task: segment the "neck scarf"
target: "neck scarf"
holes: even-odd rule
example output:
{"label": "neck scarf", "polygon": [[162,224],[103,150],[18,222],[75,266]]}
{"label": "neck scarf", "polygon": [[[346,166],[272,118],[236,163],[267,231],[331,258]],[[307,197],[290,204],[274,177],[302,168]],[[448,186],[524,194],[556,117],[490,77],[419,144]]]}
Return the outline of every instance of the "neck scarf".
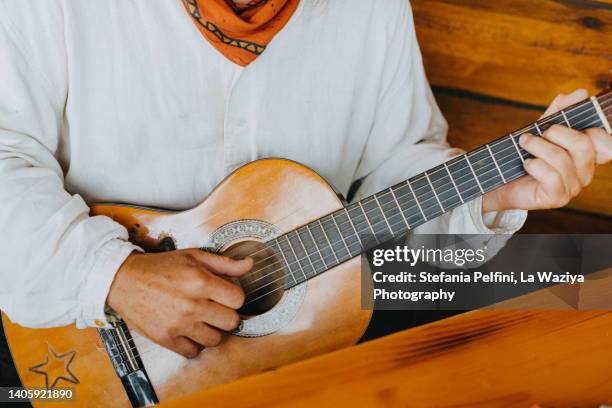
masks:
{"label": "neck scarf", "polygon": [[182,0],[192,19],[203,36],[220,52],[231,61],[241,66],[246,66],[262,54],[274,37],[288,22],[299,4],[299,0],[253,0],[245,4],[237,4],[230,0]]}

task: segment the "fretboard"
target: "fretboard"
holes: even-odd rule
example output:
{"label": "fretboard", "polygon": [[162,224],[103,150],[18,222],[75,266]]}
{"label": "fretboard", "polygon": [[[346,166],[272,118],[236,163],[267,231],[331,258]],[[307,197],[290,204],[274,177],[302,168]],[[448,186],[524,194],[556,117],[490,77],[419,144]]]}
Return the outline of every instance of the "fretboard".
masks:
{"label": "fretboard", "polygon": [[557,124],[580,130],[591,128],[610,128],[602,109],[612,109],[612,98],[608,93],[605,99],[591,99],[584,101],[493,141],[470,152],[459,156],[378,193],[351,204],[344,208],[272,240],[266,243],[282,256],[285,273],[285,288],[289,288],[316,276],[390,239],[402,237],[415,228],[514,180],[526,175],[523,165],[524,161],[532,156],[520,147],[518,141],[521,135],[528,133],[541,136],[550,126]]}

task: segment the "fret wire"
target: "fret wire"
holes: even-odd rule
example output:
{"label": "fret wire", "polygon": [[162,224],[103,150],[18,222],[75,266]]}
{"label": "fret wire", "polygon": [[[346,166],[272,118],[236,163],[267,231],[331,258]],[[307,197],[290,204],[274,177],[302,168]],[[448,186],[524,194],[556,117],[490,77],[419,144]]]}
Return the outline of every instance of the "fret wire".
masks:
{"label": "fret wire", "polygon": [[590,98],[594,108],[595,109],[600,121],[607,133],[612,134],[612,129],[609,122],[608,121],[606,116],[603,111],[601,106],[595,96],[593,96]]}
{"label": "fret wire", "polygon": [[383,218],[388,228],[392,235],[394,235],[394,233],[390,225],[383,209],[376,195],[374,195],[374,198],[381,212]]}
{"label": "fret wire", "polygon": [[303,275],[305,280],[308,280],[307,276],[300,262],[300,258],[298,258],[297,254],[294,249],[292,244],[288,237],[288,234],[285,234],[286,241],[288,242],[290,250],[291,250],[295,258],[299,268]]}
{"label": "fret wire", "polygon": [[353,222],[350,214],[348,210],[349,209],[345,207],[343,210],[345,211],[350,224],[355,233],[355,235],[359,242],[362,249],[363,250],[365,250],[365,246],[364,246],[359,234]]}
{"label": "fret wire", "polygon": [[304,252],[309,263],[316,276],[317,272],[316,269],[314,266],[310,257],[309,251],[306,248],[303,242],[299,233],[299,230],[295,230],[296,235],[300,244],[304,250]]}
{"label": "fret wire", "polygon": [[411,228],[411,227],[405,215],[393,190],[393,188],[391,188],[389,189],[401,215],[409,231]]}
{"label": "fret wire", "polygon": [[[401,207],[398,206],[395,195],[389,188],[384,194],[379,196],[379,201],[388,214],[388,218],[394,237],[401,237],[410,230],[410,227],[405,216],[402,211]],[[383,198],[387,201],[386,202],[382,200]]]}
{"label": "fret wire", "polygon": [[[494,168],[489,170],[485,173],[489,173],[492,171],[496,171],[495,167],[492,167]],[[504,160],[505,159],[508,157],[512,157],[510,156],[504,156]],[[480,195],[481,194],[478,194],[476,195],[473,196],[476,197]],[[454,181],[452,177],[451,178],[451,182]],[[424,201],[429,201],[432,199],[428,199]],[[459,194],[460,198],[462,198],[461,195],[462,194]],[[431,206],[427,208],[433,208],[433,206]],[[409,187],[412,187],[410,184]],[[510,148],[506,148],[506,150],[508,149]],[[416,201],[417,203],[419,202],[417,201]],[[408,184],[410,183],[405,183]],[[510,170],[512,170],[511,168]],[[464,182],[463,184],[465,184]]]}
{"label": "fret wire", "polygon": [[482,194],[485,194],[485,192],[475,172],[469,159],[469,158],[468,154],[465,154],[464,156],[473,175],[480,189]]}
{"label": "fret wire", "polygon": [[332,220],[334,223],[337,229],[343,243],[346,249],[348,254],[351,255],[351,252],[345,240],[344,235],[342,231],[337,223],[333,213],[331,215]]}
{"label": "fret wire", "polygon": [[525,161],[523,157],[517,142],[516,141],[514,136],[511,132],[510,135],[510,139],[511,139],[522,162],[525,163]]}
{"label": "fret wire", "polygon": [[316,220],[319,224],[324,235],[324,236],[328,243],[331,251],[335,258],[337,263],[339,263],[339,260],[329,238],[321,221],[321,219]]}
{"label": "fret wire", "polygon": [[310,229],[310,228],[309,224],[306,224],[306,229],[310,236],[313,241],[314,246],[318,254],[321,259],[323,264],[326,269],[328,268],[327,264],[319,248],[316,240]]}
{"label": "fret wire", "polygon": [[[496,167],[493,167],[485,172],[484,174],[488,174],[494,171],[495,171],[497,175],[497,169],[494,168]],[[522,169],[522,166],[515,166],[507,170]],[[501,160],[505,160],[510,158],[514,156],[508,155],[503,157],[502,156]],[[480,196],[482,194],[477,194],[467,199],[468,201],[472,198]],[[468,181],[464,181],[459,185],[464,185],[468,183]],[[493,176],[495,177],[491,177],[486,181],[489,181],[493,179],[498,176]],[[509,147],[504,150],[512,149],[513,148]],[[503,163],[503,165],[506,165],[506,163]],[[428,208],[432,208],[434,206],[432,206]],[[455,181],[453,180],[451,178],[451,181]],[[428,201],[430,200],[425,200]]]}
{"label": "fret wire", "polygon": [[439,198],[431,181],[427,171],[425,172],[424,173],[426,178],[431,188],[435,198],[444,214],[445,210]]}
{"label": "fret wire", "polygon": [[[360,211],[359,205],[354,205],[359,203],[353,203],[350,207],[346,207],[347,211],[349,215],[349,220],[354,217],[354,222],[351,221],[354,228],[358,235],[359,236],[363,236],[367,237],[370,233],[372,231],[368,224],[367,220],[363,211]],[[360,223],[358,220],[359,215],[355,215],[351,216],[351,211],[357,211],[362,214],[365,221]],[[364,227],[364,230],[359,229],[358,226]],[[365,244],[363,248],[366,248]]]}
{"label": "fret wire", "polygon": [[[513,136],[515,135],[509,134],[512,136],[511,139],[515,146],[515,148],[517,147]],[[512,167],[512,168],[508,170],[513,170],[519,168],[523,168],[521,167]],[[587,119],[589,119],[593,117],[595,115],[591,114]],[[517,149],[517,152],[519,152],[519,157],[523,158],[522,157],[522,155],[520,155],[520,150]],[[576,116],[580,116],[587,112],[583,112],[580,114]],[[590,126],[585,125],[584,128],[589,127],[591,126],[589,125]],[[508,157],[512,157],[510,156],[505,156],[504,159]],[[486,172],[488,173],[492,170],[490,170]],[[425,200],[428,201],[430,200]],[[581,123],[583,123],[582,121]],[[506,149],[508,149],[507,147]]]}
{"label": "fret wire", "polygon": [[377,236],[378,242],[384,242],[383,236],[389,230],[386,222],[385,221],[385,216],[377,202],[375,195],[372,195],[367,197],[362,200],[363,209],[364,209],[368,217],[369,222]]}
{"label": "fret wire", "polygon": [[332,244],[333,248],[340,263],[345,259],[345,252],[350,255],[350,250],[348,249],[342,233],[335,225],[333,217],[334,213],[332,213],[322,218],[322,224]]}
{"label": "fret wire", "polygon": [[429,221],[428,220],[423,210],[412,186],[410,182],[411,181],[406,181],[414,198],[417,205],[425,221]]}
{"label": "fret wire", "polygon": [[344,236],[348,245],[350,251],[348,252],[352,255],[361,253],[363,249],[359,237],[356,232],[351,226],[351,222],[350,218],[345,206],[344,208],[335,212],[334,216],[338,225],[339,229]]}
{"label": "fret wire", "polygon": [[372,232],[374,238],[380,245],[380,242],[377,237],[375,232],[365,211],[362,204],[361,205],[361,201],[359,201],[358,204],[364,216],[369,227]]}
{"label": "fret wire", "polygon": [[443,164],[451,181],[451,182],[455,189],[462,204],[466,203],[465,202],[451,173],[446,162]]}
{"label": "fret wire", "polygon": [[564,110],[561,110],[560,112],[565,122],[569,128],[573,128],[572,127],[568,119]]}
{"label": "fret wire", "polygon": [[535,122],[534,123],[535,129],[536,129],[539,135],[540,136],[544,135],[543,134],[539,126],[537,121]]}
{"label": "fret wire", "polygon": [[293,280],[295,284],[297,284],[297,280],[294,275],[290,268],[289,263],[286,258],[284,252],[280,246],[277,239],[276,239],[273,241],[270,242],[275,242],[277,247],[278,247],[278,251],[281,255],[285,264],[286,266],[287,264],[287,269]]}
{"label": "fret wire", "polygon": [[486,146],[488,150],[489,154],[490,154],[497,169],[504,183],[506,183],[506,181],[505,176],[504,176],[493,152],[490,147],[488,143]]}
{"label": "fret wire", "polygon": [[509,179],[508,178],[508,183],[509,183],[527,174],[523,167],[522,166],[520,167],[515,167],[510,170],[518,169],[520,171],[513,176]]}

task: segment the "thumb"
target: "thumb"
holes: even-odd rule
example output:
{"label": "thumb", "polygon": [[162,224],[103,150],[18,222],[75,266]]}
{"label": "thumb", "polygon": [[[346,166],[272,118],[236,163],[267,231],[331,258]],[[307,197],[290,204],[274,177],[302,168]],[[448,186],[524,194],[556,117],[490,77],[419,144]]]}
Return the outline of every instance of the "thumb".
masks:
{"label": "thumb", "polygon": [[542,117],[545,117],[553,114],[559,111],[588,98],[588,91],[585,89],[578,89],[573,92],[569,94],[561,94],[556,97],[546,111]]}
{"label": "thumb", "polygon": [[237,260],[224,256],[196,249],[197,250],[191,250],[191,254],[208,270],[218,275],[223,275],[235,277],[241,276],[250,271],[253,266],[253,258],[246,258],[241,260]]}

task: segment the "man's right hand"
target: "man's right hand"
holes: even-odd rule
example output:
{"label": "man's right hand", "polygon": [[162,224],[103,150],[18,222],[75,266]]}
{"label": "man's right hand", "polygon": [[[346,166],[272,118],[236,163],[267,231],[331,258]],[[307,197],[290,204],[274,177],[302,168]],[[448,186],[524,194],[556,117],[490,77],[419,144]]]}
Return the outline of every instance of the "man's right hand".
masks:
{"label": "man's right hand", "polygon": [[253,262],[250,258],[239,261],[196,249],[190,249],[152,254],[133,253],[129,256],[116,275],[107,299],[107,304],[115,310],[131,327],[160,345],[189,358],[196,357],[204,347],[215,346],[219,344],[222,338],[222,331],[234,330],[239,324],[240,320],[237,310],[242,306],[245,298],[243,290],[238,286],[224,279],[220,275],[236,277],[243,275],[251,269]]}

